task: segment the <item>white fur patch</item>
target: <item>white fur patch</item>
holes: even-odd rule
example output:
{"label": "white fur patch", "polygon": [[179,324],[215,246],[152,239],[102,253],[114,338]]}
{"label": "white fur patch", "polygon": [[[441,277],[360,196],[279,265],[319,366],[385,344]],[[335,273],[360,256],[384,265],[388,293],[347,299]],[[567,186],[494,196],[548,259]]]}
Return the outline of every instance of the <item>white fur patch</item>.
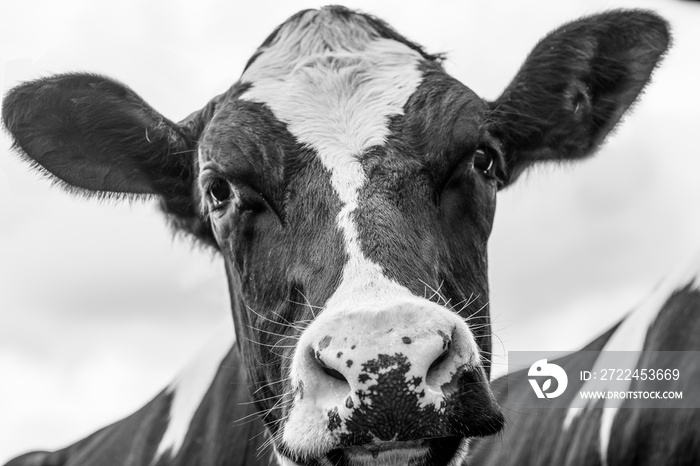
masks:
{"label": "white fur patch", "polygon": [[[700,254],[693,259],[688,266],[667,277],[640,305],[627,316],[610,338],[602,350],[591,371],[601,373],[602,369],[610,367],[636,367],[638,352],[643,351],[647,333],[668,298],[678,289],[692,283],[694,287],[700,286]],[[613,422],[620,406],[624,400],[618,399],[605,399],[599,434],[600,452],[603,464],[607,464],[607,454]],[[607,391],[608,387],[604,381],[592,380],[584,383],[580,391]],[[579,416],[585,408],[569,408],[564,423],[564,428],[568,429],[575,418]],[[631,352],[629,361],[624,364],[619,360],[622,354],[618,352]],[[610,365],[605,353],[615,351],[615,363]],[[623,388],[617,380],[615,390],[627,391],[632,381],[627,381],[627,386]]]}
{"label": "white fur patch", "polygon": [[172,458],[176,456],[184,441],[192,420],[220,368],[221,363],[236,342],[232,323],[226,322],[219,325],[219,329],[200,352],[177,377],[165,391],[173,394],[168,425],[156,452],[153,463],[157,462],[161,457],[167,454]]}

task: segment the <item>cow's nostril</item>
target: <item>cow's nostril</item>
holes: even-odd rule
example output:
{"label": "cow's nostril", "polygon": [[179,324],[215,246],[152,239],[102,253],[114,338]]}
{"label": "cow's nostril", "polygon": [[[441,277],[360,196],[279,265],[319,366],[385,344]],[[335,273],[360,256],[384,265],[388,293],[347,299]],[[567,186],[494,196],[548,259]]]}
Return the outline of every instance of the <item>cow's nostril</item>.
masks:
{"label": "cow's nostril", "polygon": [[433,362],[430,366],[428,370],[428,374],[429,373],[436,368],[447,358],[449,351],[449,347],[443,351]]}
{"label": "cow's nostril", "polygon": [[311,349],[311,353],[319,366],[320,366],[324,373],[330,377],[346,383],[348,383],[347,379],[343,375],[342,373],[326,364],[321,357],[320,352]]}
{"label": "cow's nostril", "polygon": [[437,331],[442,338],[442,342],[433,340],[433,354],[436,354],[440,349],[442,350],[432,362],[428,368],[425,380],[428,386],[437,392],[443,392],[443,395],[448,395],[443,386],[450,381],[454,377],[456,368],[462,366],[464,361],[460,362],[459,355],[454,349],[452,345],[453,338],[442,331]]}
{"label": "cow's nostril", "polygon": [[347,379],[338,371],[336,370],[322,365],[322,370],[323,368],[324,373],[331,377],[346,383],[348,383]]}

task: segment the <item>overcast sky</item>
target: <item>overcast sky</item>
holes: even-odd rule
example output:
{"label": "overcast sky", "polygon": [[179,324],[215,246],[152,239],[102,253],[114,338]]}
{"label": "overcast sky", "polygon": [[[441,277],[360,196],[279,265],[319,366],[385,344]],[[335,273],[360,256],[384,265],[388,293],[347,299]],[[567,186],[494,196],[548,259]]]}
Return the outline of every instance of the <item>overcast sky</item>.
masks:
{"label": "overcast sky", "polygon": [[[574,166],[537,169],[501,195],[490,249],[493,327],[497,337],[495,350],[574,350],[623,316],[666,274],[700,248],[700,156],[697,142],[700,120],[700,29],[700,4],[680,1],[454,1],[404,2],[346,2],[380,17],[431,52],[448,52],[447,70],[488,100],[497,98],[539,37],[569,19],[616,7],[653,8],[671,21],[676,44],[640,103],[595,159]],[[9,149],[9,138],[0,136],[0,462],[30,448],[56,449],[132,412],[163,388],[220,322],[230,318],[221,260],[171,235],[152,204],[116,204],[70,197],[33,173]],[[4,65],[2,91],[22,81],[66,71],[90,71],[108,75],[130,85],[159,111],[175,121],[182,118],[234,83],[252,52],[277,25],[297,10],[321,4],[294,1],[198,2],[155,2],[29,1],[0,3],[0,60]],[[503,359],[496,359],[496,370],[503,373]]]}

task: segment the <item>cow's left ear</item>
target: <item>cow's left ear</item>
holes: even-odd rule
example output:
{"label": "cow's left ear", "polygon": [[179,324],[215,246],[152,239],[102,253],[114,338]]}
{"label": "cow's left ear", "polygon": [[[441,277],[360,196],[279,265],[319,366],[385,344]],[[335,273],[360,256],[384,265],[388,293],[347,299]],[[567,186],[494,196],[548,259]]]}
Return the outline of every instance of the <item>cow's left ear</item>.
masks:
{"label": "cow's left ear", "polygon": [[513,80],[498,100],[492,103],[489,120],[494,133],[502,141],[508,173],[506,183],[512,183],[528,166],[540,161],[577,159],[593,154],[643,89],[670,44],[670,33],[668,23],[654,13],[637,10],[619,10],[587,17],[563,26],[549,34],[533,50]]}
{"label": "cow's left ear", "polygon": [[48,173],[71,191],[78,191],[85,194],[132,196],[155,194],[161,198],[163,208],[179,228],[188,230],[206,241],[211,241],[208,226],[200,220],[193,190],[195,183],[196,143],[205,124],[212,117],[214,101],[179,124],[169,121],[151,107],[132,90],[120,83],[104,77],[90,74],[64,74],[25,83],[11,90],[3,100],[2,115],[5,126],[14,138],[15,145],[32,165]]}

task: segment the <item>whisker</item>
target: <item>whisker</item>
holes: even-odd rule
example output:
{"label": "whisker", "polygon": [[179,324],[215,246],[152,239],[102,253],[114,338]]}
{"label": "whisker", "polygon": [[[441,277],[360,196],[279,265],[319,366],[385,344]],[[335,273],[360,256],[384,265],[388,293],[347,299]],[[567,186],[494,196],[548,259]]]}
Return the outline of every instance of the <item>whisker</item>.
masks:
{"label": "whisker", "polygon": [[275,442],[279,442],[282,438],[282,433],[280,429],[276,434],[269,436],[271,437],[265,441],[258,449],[258,459],[264,454],[266,450],[275,444]]}
{"label": "whisker", "polygon": [[[274,315],[281,319],[283,322],[284,320],[284,325],[297,330],[304,330],[304,329],[307,325],[304,323],[308,322],[312,322],[307,320],[302,321],[298,321],[294,323],[289,322],[289,321],[278,312],[276,311],[272,311]],[[302,326],[298,326],[299,322],[305,324]],[[287,299],[288,302],[292,302],[291,300]]]}
{"label": "whisker", "polygon": [[316,306],[312,305],[307,302],[305,303],[298,302],[287,298],[287,301],[293,304],[304,306],[311,308],[318,309],[323,309],[323,307],[321,306]]}
{"label": "whisker", "polygon": [[236,419],[232,421],[231,420],[231,425],[234,426],[240,426],[250,422],[252,422],[257,418],[258,418],[260,413],[256,411],[254,411],[254,412],[242,417]]}
{"label": "whisker", "polygon": [[467,308],[477,300],[480,296],[479,294],[476,295],[475,296],[473,292],[470,296],[455,306],[456,307],[461,305],[461,308],[456,313],[460,313]]}
{"label": "whisker", "polygon": [[255,331],[275,336],[278,336],[282,338],[286,338],[298,340],[300,336],[294,335],[286,335],[273,332],[258,328],[255,327],[248,324],[247,326],[251,329]]}
{"label": "whisker", "polygon": [[314,312],[314,308],[323,309],[312,305],[311,304],[307,297],[301,291],[297,289],[297,291],[302,297],[306,303],[307,308],[308,307],[312,314],[313,319],[316,319],[316,315]]}
{"label": "whisker", "polygon": [[254,395],[258,393],[259,391],[271,386],[277,384],[283,383],[292,379],[292,377],[287,377],[282,379],[271,382],[265,383],[252,393]]}
{"label": "whisker", "polygon": [[272,396],[256,400],[248,401],[244,402],[240,402],[239,405],[248,405],[256,403],[263,402],[275,399],[275,400],[279,398],[284,396],[284,394],[279,394],[281,395],[272,395]]}
{"label": "whisker", "polygon": [[424,284],[424,286],[430,289],[433,293],[430,297],[426,298],[429,300],[433,300],[434,299],[436,295],[438,299],[439,304],[441,300],[445,305],[447,304],[447,300],[445,298],[440,292],[441,289],[444,284],[444,280],[442,281],[441,282],[437,289],[434,288],[426,282],[422,280],[419,281]]}
{"label": "whisker", "polygon": [[246,308],[251,312],[262,319],[273,324],[283,326],[288,326],[294,328],[295,328],[292,324],[286,323],[282,323],[271,319],[261,314],[254,310],[249,306],[246,305]]}
{"label": "whisker", "polygon": [[[272,345],[263,343],[246,337],[244,337],[245,340],[259,346],[266,347],[274,349],[275,348],[296,348],[296,345],[278,345],[276,344]],[[283,355],[278,355],[281,356]]]}

